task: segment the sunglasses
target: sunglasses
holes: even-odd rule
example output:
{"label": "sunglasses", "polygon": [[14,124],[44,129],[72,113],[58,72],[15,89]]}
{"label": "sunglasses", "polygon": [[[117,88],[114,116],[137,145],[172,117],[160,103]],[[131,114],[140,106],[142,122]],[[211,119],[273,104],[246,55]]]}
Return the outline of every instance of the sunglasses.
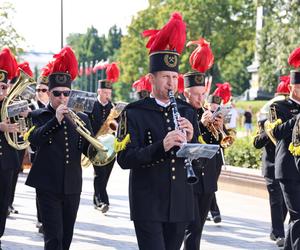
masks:
{"label": "sunglasses", "polygon": [[0,89],[4,90],[8,89],[8,86],[4,85],[2,85],[1,84]]}
{"label": "sunglasses", "polygon": [[47,92],[47,89],[36,89],[36,92],[43,92],[43,93]]}
{"label": "sunglasses", "polygon": [[52,93],[55,97],[60,97],[62,93],[64,97],[68,97],[69,96],[71,91],[66,90],[68,91],[63,91],[53,90]]}

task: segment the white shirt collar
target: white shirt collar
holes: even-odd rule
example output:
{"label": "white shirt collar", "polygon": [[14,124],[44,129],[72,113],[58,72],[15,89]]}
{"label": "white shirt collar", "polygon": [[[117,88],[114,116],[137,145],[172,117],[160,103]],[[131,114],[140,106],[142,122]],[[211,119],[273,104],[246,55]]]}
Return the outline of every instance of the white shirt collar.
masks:
{"label": "white shirt collar", "polygon": [[99,102],[102,106],[106,106],[109,102],[106,102],[105,104],[100,101],[100,97],[98,95],[98,98],[97,98]]}
{"label": "white shirt collar", "polygon": [[167,103],[165,103],[155,98],[156,103],[160,106],[164,107],[165,108],[169,106],[170,105],[170,101]]}

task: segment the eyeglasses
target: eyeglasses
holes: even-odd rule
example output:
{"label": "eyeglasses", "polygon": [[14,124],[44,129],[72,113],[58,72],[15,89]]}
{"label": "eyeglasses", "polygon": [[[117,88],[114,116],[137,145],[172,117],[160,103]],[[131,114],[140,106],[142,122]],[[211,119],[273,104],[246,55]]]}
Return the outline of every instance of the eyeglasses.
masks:
{"label": "eyeglasses", "polygon": [[53,90],[52,93],[55,97],[60,97],[62,93],[64,97],[68,97],[69,96],[71,91],[67,90],[68,91],[63,91]]}
{"label": "eyeglasses", "polygon": [[36,89],[36,92],[43,92],[43,93],[47,92],[47,89]]}
{"label": "eyeglasses", "polygon": [[3,91],[4,90],[8,89],[8,86],[4,85],[1,85],[0,87]]}

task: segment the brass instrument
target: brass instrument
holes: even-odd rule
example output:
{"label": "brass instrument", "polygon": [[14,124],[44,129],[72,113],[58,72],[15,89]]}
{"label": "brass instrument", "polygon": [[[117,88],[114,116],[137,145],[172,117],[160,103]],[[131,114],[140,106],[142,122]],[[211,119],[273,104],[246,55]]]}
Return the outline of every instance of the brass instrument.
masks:
{"label": "brass instrument", "polygon": [[96,140],[106,147],[107,151],[103,152],[98,150],[92,145],[89,146],[87,153],[88,157],[83,156],[81,163],[82,167],[88,167],[91,163],[95,166],[104,166],[110,163],[116,157],[116,153],[114,150],[114,144],[115,138],[114,134],[117,130],[118,124],[116,120],[119,116],[127,104],[123,102],[118,102],[111,110],[106,120],[99,130],[95,136]]}
{"label": "brass instrument", "polygon": [[7,121],[10,123],[19,123],[19,132],[10,133],[8,132],[4,132],[5,137],[9,145],[18,150],[22,150],[28,147],[30,143],[22,138],[25,133],[30,129],[31,125],[30,120],[26,118],[22,117],[18,115],[14,117],[9,117],[8,111],[9,107],[15,103],[17,98],[23,93],[26,88],[33,84],[35,84],[35,80],[29,76],[20,68],[20,75],[17,81],[12,87],[9,92],[7,96],[3,101],[1,112],[1,121]]}
{"label": "brass instrument", "polygon": [[277,120],[277,116],[276,111],[274,106],[272,107],[270,107],[269,114],[269,119],[265,121],[264,125],[264,129],[266,133],[270,139],[273,143],[275,146],[277,142],[277,141],[273,134],[273,126],[271,124]]}
{"label": "brass instrument", "polygon": [[222,148],[226,148],[231,146],[234,142],[235,138],[232,134],[226,134],[223,129],[219,129],[222,138],[220,144]]}

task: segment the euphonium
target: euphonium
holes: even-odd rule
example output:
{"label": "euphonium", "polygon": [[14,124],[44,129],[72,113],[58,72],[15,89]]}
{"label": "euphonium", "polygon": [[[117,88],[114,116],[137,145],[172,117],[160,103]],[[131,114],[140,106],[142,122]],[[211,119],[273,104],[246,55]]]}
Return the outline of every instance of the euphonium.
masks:
{"label": "euphonium", "polygon": [[114,134],[117,130],[118,124],[116,120],[119,116],[127,104],[123,102],[118,102],[111,110],[107,118],[95,136],[96,140],[100,142],[106,147],[107,151],[103,152],[98,150],[91,144],[88,148],[87,157],[84,156],[82,159],[81,164],[84,167],[88,167],[91,163],[95,166],[104,166],[110,163],[115,158],[116,154],[114,150],[114,144],[115,138]]}
{"label": "euphonium", "polygon": [[4,132],[5,137],[9,145],[13,147],[18,150],[22,150],[28,147],[30,143],[26,139],[25,142],[22,138],[22,134],[23,135],[30,129],[31,125],[29,119],[17,116],[12,118],[8,116],[8,110],[9,106],[15,103],[17,99],[28,86],[35,84],[35,80],[26,74],[23,70],[19,69],[20,71],[20,76],[16,82],[10,90],[7,96],[3,101],[1,112],[1,121],[6,121],[14,123],[18,123],[21,128],[19,133],[14,133]]}

